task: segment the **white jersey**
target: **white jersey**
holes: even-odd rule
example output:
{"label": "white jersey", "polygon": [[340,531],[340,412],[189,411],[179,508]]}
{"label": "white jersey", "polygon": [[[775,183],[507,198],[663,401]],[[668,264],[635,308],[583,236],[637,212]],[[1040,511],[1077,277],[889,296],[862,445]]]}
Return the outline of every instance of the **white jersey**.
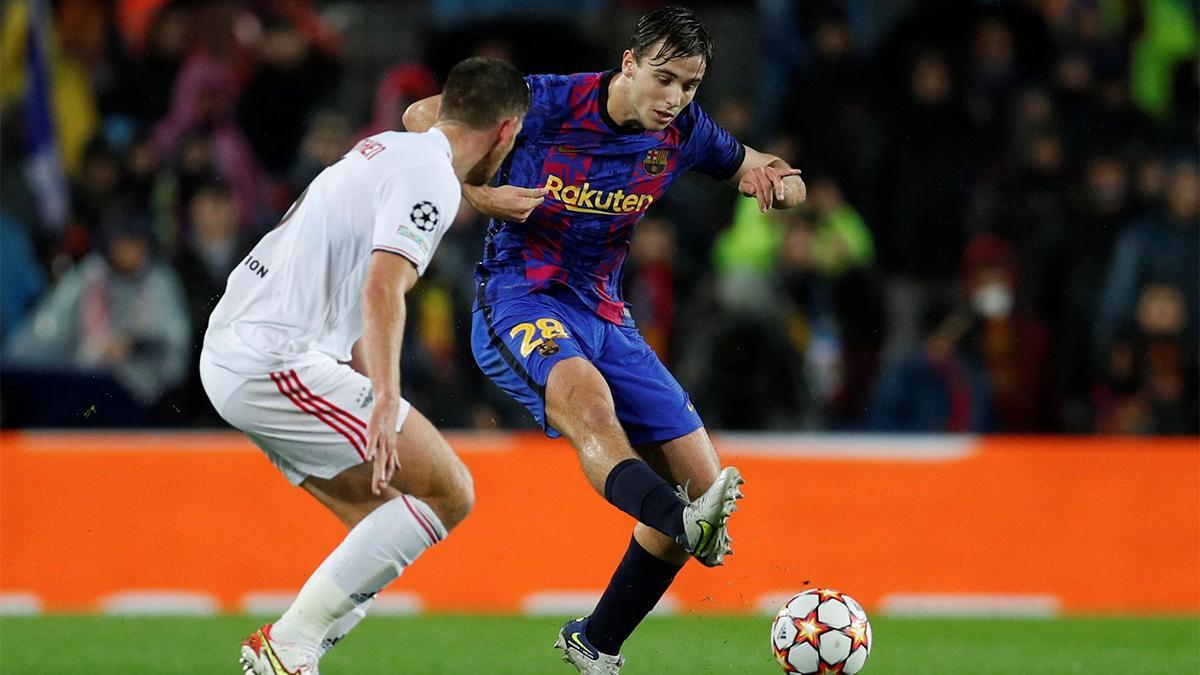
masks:
{"label": "white jersey", "polygon": [[225,293],[211,315],[204,341],[204,352],[216,364],[243,374],[262,374],[301,365],[322,355],[346,362],[362,331],[361,292],[372,251],[383,250],[406,257],[423,274],[442,236],[458,212],[462,189],[452,169],[450,142],[439,129],[421,133],[384,132],[362,140],[340,160],[319,173],[274,230],[265,236],[229,276]]}

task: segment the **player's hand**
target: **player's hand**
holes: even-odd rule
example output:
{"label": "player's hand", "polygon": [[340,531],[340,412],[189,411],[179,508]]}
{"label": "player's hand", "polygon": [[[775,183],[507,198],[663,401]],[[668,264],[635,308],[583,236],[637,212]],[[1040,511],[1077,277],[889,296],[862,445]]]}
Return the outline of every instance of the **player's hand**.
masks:
{"label": "player's hand", "polygon": [[769,166],[764,166],[746,171],[739,180],[738,189],[745,196],[757,198],[760,210],[764,213],[778,202],[782,202],[787,196],[784,179],[794,177],[794,181],[799,183],[799,201],[803,201],[806,195],[806,187],[799,177],[801,171],[797,169],[781,169]]}
{"label": "player's hand", "polygon": [[524,222],[536,207],[542,204],[547,193],[546,188],[530,188],[506,185],[495,187],[484,186],[464,189],[464,193],[473,206],[482,213],[497,219],[513,222]]}
{"label": "player's hand", "polygon": [[377,398],[373,406],[367,429],[367,445],[366,460],[373,462],[371,489],[378,496],[389,483],[395,471],[400,468],[397,446],[396,421],[400,401]]}

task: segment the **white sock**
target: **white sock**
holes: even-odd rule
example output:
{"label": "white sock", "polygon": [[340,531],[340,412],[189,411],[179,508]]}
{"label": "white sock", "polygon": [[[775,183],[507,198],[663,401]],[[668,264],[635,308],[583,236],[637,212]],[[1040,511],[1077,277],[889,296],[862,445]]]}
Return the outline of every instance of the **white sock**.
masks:
{"label": "white sock", "polygon": [[319,654],[321,643],[336,623],[352,612],[359,604],[353,596],[361,594],[373,594],[391,582],[425,550],[446,536],[446,531],[440,520],[424,501],[402,494],[377,508],[353,528],[342,542],[323,562],[304,585],[292,605],[272,628],[272,637],[282,642],[294,644],[315,655]]}
{"label": "white sock", "polygon": [[[318,656],[322,657],[353,629],[356,625],[364,619],[376,594],[369,594],[348,613],[334,623],[320,645]],[[361,597],[356,595],[355,599]]]}

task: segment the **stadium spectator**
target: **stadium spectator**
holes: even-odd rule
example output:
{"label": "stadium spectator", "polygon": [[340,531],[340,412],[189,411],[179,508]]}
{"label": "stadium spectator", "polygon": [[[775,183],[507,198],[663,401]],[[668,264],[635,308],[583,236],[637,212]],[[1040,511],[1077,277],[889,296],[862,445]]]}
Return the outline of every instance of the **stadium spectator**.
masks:
{"label": "stadium spectator", "polygon": [[[101,223],[115,207],[119,198],[118,189],[122,181],[121,157],[99,137],[91,141],[85,149],[80,172],[71,186],[71,206],[72,224],[81,227],[90,236],[97,232]],[[80,257],[88,251],[74,251]]]}
{"label": "stadium spectator", "polygon": [[1052,370],[1049,366],[1049,339],[1046,329],[1038,319],[1018,303],[1019,271],[1015,255],[1007,242],[994,235],[978,235],[968,246],[963,258],[960,280],[964,297],[969,301],[974,323],[969,345],[974,357],[981,363],[991,383],[997,430],[1005,432],[1027,432],[1053,429],[1057,423],[1058,407]]}
{"label": "stadium spectator", "polygon": [[1195,317],[1189,314],[1183,289],[1170,283],[1157,283],[1146,286],[1139,301],[1138,324],[1145,343],[1144,352],[1145,396],[1149,406],[1148,426],[1144,432],[1156,435],[1200,434],[1200,402],[1197,395],[1197,358],[1195,341],[1186,337],[1186,324]]}
{"label": "stadium spectator", "polygon": [[811,180],[808,198],[816,220],[811,243],[807,250],[808,260],[811,267],[826,277],[833,279],[839,278],[853,270],[874,265],[875,254],[873,237],[858,211],[846,201],[840,186],[828,175]]}
{"label": "stadium spectator", "polygon": [[407,387],[413,392],[405,396],[415,405],[423,406],[432,421],[454,427],[472,426],[471,409],[462,404],[472,396],[463,386],[465,368],[474,367],[462,359],[462,353],[466,348],[460,327],[469,321],[469,309],[455,305],[454,280],[447,269],[438,266],[435,261],[426,272],[419,287],[410,294],[404,351],[401,363]]}
{"label": "stadium spectator", "polygon": [[166,390],[180,382],[190,366],[190,325],[183,291],[176,272],[155,254],[147,223],[118,214],[102,228],[102,248],[88,256],[47,294],[23,327],[10,339],[5,363],[53,370],[67,367],[83,374],[92,371],[109,372],[136,403],[151,408]]}
{"label": "stadium spectator", "polygon": [[[827,175],[811,180],[809,200],[816,219],[808,254],[812,267],[821,274],[827,287],[827,299],[834,323],[824,330],[827,337],[835,327],[837,336],[837,375],[831,379],[825,403],[829,409],[828,420],[836,427],[843,427],[861,416],[870,387],[878,373],[881,350],[885,332],[880,280],[875,262],[874,238],[857,209],[847,202],[839,184]],[[810,354],[820,363],[825,360],[823,349]]]}
{"label": "stadium spectator", "polygon": [[774,214],[763,213],[755,203],[749,200],[740,200],[736,206],[732,223],[718,235],[713,247],[713,265],[717,276],[737,274],[755,275],[765,280],[774,268],[783,229]]}
{"label": "stadium spectator", "polygon": [[773,279],[774,290],[781,302],[774,312],[779,318],[791,353],[801,366],[801,375],[795,389],[797,401],[804,401],[806,423],[814,423],[822,405],[834,396],[842,381],[842,352],[839,327],[832,308],[830,280],[822,266],[826,263],[816,249],[820,248],[815,211],[807,204],[782,216],[783,226]]}
{"label": "stadium spectator", "polygon": [[1161,209],[1166,200],[1168,177],[1168,168],[1166,159],[1162,151],[1156,148],[1149,148],[1135,159],[1133,170],[1133,185],[1131,197],[1131,212],[1137,214],[1147,214]]}
{"label": "stadium spectator", "polygon": [[641,222],[631,246],[626,274],[626,295],[631,305],[631,310],[645,340],[664,363],[670,363],[676,315],[676,283],[672,252],[674,248],[674,224],[668,220],[657,218],[647,218]]}
{"label": "stadium spectator", "polygon": [[965,348],[963,341],[974,325],[970,313],[961,309],[948,310],[945,305],[935,304],[925,310],[923,320],[925,331],[924,343],[900,361],[884,369],[872,395],[865,422],[868,429],[875,431],[904,432],[983,432],[995,430],[991,388],[986,372]]}
{"label": "stadium spectator", "polygon": [[883,145],[879,182],[879,198],[881,263],[888,269],[910,278],[926,281],[950,281],[956,271],[954,265],[964,244],[965,198],[969,188],[972,132],[970,120],[961,106],[951,67],[943,56],[935,52],[923,52],[915,58],[910,71],[910,94],[897,113]]}
{"label": "stadium spectator", "polygon": [[161,152],[172,157],[178,155],[186,166],[189,140],[207,139],[211,146],[211,162],[220,176],[230,184],[238,199],[241,223],[245,228],[255,222],[254,215],[261,196],[261,180],[257,160],[242,131],[237,127],[234,114],[238,95],[237,86],[232,74],[227,67],[202,56],[195,56],[183,67],[176,81],[170,111],[155,129],[155,138]]}
{"label": "stadium spectator", "polygon": [[1012,32],[1007,23],[998,16],[985,16],[975,24],[970,39],[968,73],[964,83],[964,98],[985,163],[984,171],[989,174],[999,171],[998,164],[1004,161],[1004,149],[1009,140],[1009,114],[1019,81],[1017,51]]}
{"label": "stadium spectator", "polygon": [[[240,233],[238,225],[238,208],[235,197],[228,185],[217,178],[199,186],[191,200],[189,210],[190,231],[172,257],[171,262],[179,276],[186,299],[191,331],[189,337],[189,363],[195,363],[198,359],[208,318],[224,291],[228,275],[255,243],[253,238]],[[203,391],[195,368],[188,368],[184,382],[172,397],[176,407],[190,419],[206,424],[218,425],[220,420]]]}
{"label": "stadium spectator", "polygon": [[[1053,305],[1054,287],[1050,280],[1058,271],[1051,256],[1066,238],[1070,214],[1068,196],[1062,188],[1067,179],[1066,168],[1067,156],[1062,137],[1054,127],[1047,126],[1017,134],[1013,151],[1016,156],[1013,167],[999,185],[995,202],[989,205],[990,211],[985,228],[1011,244],[1017,256],[1022,285],[1018,289],[1020,303],[1042,316],[1053,315],[1058,311]],[[1041,99],[1041,94],[1029,94]]]}
{"label": "stadium spectator", "polygon": [[298,153],[287,174],[287,185],[290,196],[295,197],[325,168],[338,160],[351,146],[356,139],[351,133],[350,121],[345,115],[334,111],[318,111],[313,115],[301,141]]}
{"label": "stadium spectator", "polygon": [[153,14],[144,44],[131,48],[133,59],[127,76],[126,99],[122,111],[131,115],[144,127],[151,125],[166,116],[177,77],[196,40],[196,10],[188,3],[165,2]]}
{"label": "stadium spectator", "polygon": [[1137,309],[1138,297],[1145,285],[1151,282],[1169,283],[1181,290],[1185,298],[1184,307],[1185,329],[1194,336],[1196,332],[1196,316],[1200,311],[1200,216],[1200,179],[1194,159],[1182,159],[1174,165],[1169,178],[1165,205],[1155,209],[1125,228],[1117,240],[1099,304],[1094,336],[1096,347],[1103,353],[1118,326],[1131,323]]}
{"label": "stadium spectator", "polygon": [[217,178],[200,186],[191,200],[190,211],[191,232],[172,259],[172,263],[178,272],[187,298],[193,333],[192,342],[198,355],[200,339],[207,323],[208,316],[225,289],[225,284],[230,272],[242,259],[253,243],[253,239],[239,234],[237,200],[228,185]]}
{"label": "stadium spectator", "polygon": [[773,259],[743,265],[730,264],[720,271],[692,311],[706,318],[689,328],[689,341],[684,345],[680,368],[680,380],[696,401],[697,408],[718,427],[734,429],[793,429],[803,426],[806,401],[803,353],[796,349],[789,336],[789,325],[794,323],[787,313],[779,310],[787,304],[772,275]]}
{"label": "stadium spectator", "polygon": [[957,261],[966,241],[965,223],[972,162],[976,157],[971,145],[973,134],[970,119],[962,107],[950,64],[942,54],[925,50],[912,59],[907,75],[907,96],[894,115],[882,143],[872,220],[877,223],[876,238],[881,266],[891,277],[887,286],[890,334],[888,352],[893,355],[906,353],[917,340],[917,320],[924,302],[951,298]]}
{"label": "stadium spectator", "polygon": [[1088,427],[1082,402],[1091,374],[1092,325],[1099,305],[1099,290],[1103,284],[1113,242],[1117,233],[1129,219],[1130,181],[1129,168],[1120,154],[1112,150],[1098,149],[1085,164],[1083,181],[1072,198],[1068,216],[1068,228],[1046,253],[1046,286],[1052,294],[1050,328],[1055,337],[1053,361],[1057,367],[1059,381],[1067,398],[1064,423],[1068,429],[1083,430]]}
{"label": "stadium spectator", "polygon": [[1185,337],[1185,326],[1188,320],[1184,293],[1179,287],[1164,283],[1152,283],[1145,286],[1138,298],[1135,323],[1117,332],[1106,355],[1106,368],[1092,389],[1091,396],[1095,414],[1095,431],[1100,433],[1139,434],[1197,434],[1200,430],[1197,372],[1197,355],[1195,343]]}
{"label": "stadium spectator", "polygon": [[1119,331],[1113,337],[1100,374],[1090,391],[1090,401],[1093,408],[1095,432],[1105,434],[1139,434],[1148,427],[1147,418],[1148,414],[1147,405],[1142,394],[1142,368],[1137,331],[1130,328]]}
{"label": "stadium spectator", "polygon": [[236,121],[252,146],[265,171],[275,175],[284,175],[293,162],[312,111],[330,95],[338,78],[340,65],[337,61],[314,47],[303,31],[281,16],[269,14],[262,20],[262,31],[255,44],[257,60],[253,73],[240,94]]}
{"label": "stadium spectator", "polygon": [[781,129],[799,139],[806,161],[819,160],[831,175],[853,195],[862,196],[866,191],[861,170],[868,148],[873,110],[869,107],[869,80],[858,55],[853,51],[852,36],[844,15],[816,8],[822,3],[811,3],[796,10],[812,12],[811,59],[795,73],[783,92],[784,100],[780,117]]}

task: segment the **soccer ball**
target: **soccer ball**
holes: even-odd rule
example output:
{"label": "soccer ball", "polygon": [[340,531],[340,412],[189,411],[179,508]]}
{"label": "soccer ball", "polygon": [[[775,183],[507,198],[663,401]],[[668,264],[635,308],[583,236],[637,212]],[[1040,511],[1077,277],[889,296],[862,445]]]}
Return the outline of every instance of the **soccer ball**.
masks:
{"label": "soccer ball", "polygon": [[861,671],[871,650],[872,632],[866,613],[854,599],[835,590],[815,589],[805,591],[790,598],[777,613],[772,626],[771,640],[774,657],[781,668],[788,673],[817,674],[855,674]]}

